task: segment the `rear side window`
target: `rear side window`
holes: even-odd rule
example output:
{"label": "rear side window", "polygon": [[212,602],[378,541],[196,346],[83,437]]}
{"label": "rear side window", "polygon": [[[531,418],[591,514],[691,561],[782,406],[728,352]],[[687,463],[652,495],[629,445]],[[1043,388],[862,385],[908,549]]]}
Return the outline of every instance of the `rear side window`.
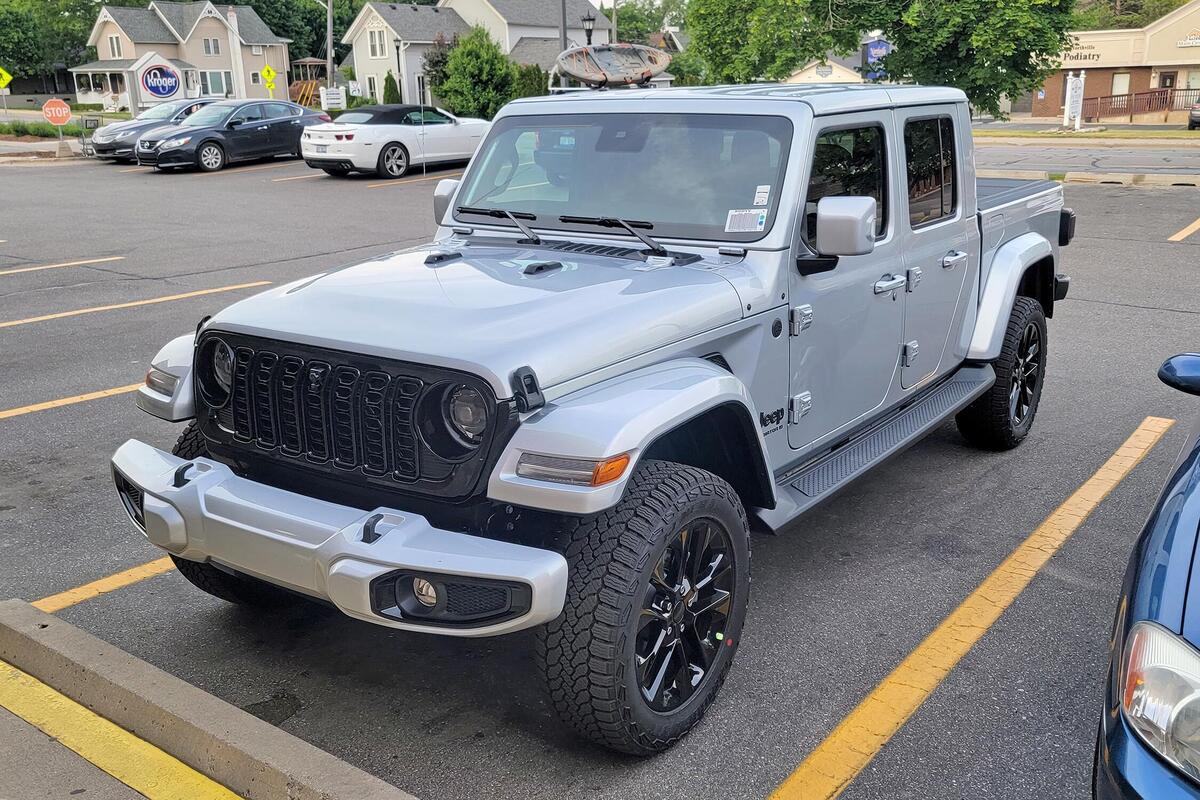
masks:
{"label": "rear side window", "polygon": [[805,207],[806,224],[805,229],[806,240],[811,244],[815,239],[818,200],[826,197],[847,196],[864,196],[874,198],[877,202],[876,235],[882,235],[887,225],[887,163],[884,131],[879,125],[822,132],[815,141],[812,172]]}
{"label": "rear side window", "polygon": [[953,216],[957,206],[956,163],[953,122],[948,116],[908,121],[905,127],[905,142],[910,226],[916,228]]}
{"label": "rear side window", "polygon": [[272,119],[292,116],[294,107],[287,104],[279,103],[272,103],[266,105],[266,113],[267,117]]}

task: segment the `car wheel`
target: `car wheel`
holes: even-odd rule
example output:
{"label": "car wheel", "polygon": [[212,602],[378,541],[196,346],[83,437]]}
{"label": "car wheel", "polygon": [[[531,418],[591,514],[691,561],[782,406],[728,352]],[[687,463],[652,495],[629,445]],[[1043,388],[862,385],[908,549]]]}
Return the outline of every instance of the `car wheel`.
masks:
{"label": "car wheel", "polygon": [[217,171],[223,168],[225,164],[225,154],[222,148],[216,143],[209,142],[202,145],[197,153],[197,163],[201,170],[207,172],[212,172]]}
{"label": "car wheel", "polygon": [[562,548],[570,566],[564,613],[538,631],[537,658],[553,704],[560,717],[580,735],[604,747],[636,755],[650,755],[668,748],[699,722],[723,683],[739,643],[749,592],[749,542],[747,518],[741,502],[729,483],[707,471],[670,462],[648,461],[640,465],[616,508],[577,521],[563,533]]}
{"label": "car wheel", "polygon": [[393,179],[402,177],[408,171],[409,161],[409,155],[404,146],[396,143],[391,143],[384,147],[379,156],[377,166],[377,172],[380,177]]}
{"label": "car wheel", "polygon": [[1033,298],[1020,296],[1015,299],[999,357],[992,363],[997,377],[994,385],[959,414],[956,419],[959,430],[972,445],[988,450],[1006,450],[1017,446],[1030,432],[1039,403],[1046,371],[1047,343],[1047,325],[1041,304]]}
{"label": "car wheel", "polygon": [[[171,555],[172,560],[179,571],[190,583],[209,594],[231,603],[268,608],[278,606],[290,599],[288,593],[267,583],[250,578],[228,573],[208,563],[192,561]],[[186,459],[208,456],[207,444],[196,423],[192,421],[179,437],[172,451],[174,455]]]}

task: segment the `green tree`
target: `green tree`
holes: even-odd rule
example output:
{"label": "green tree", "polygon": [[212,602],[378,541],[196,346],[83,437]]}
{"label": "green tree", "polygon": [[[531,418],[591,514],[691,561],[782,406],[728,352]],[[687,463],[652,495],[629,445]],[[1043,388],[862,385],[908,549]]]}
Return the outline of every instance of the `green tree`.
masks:
{"label": "green tree", "polygon": [[0,65],[17,77],[33,77],[44,71],[45,64],[43,43],[38,39],[35,14],[26,9],[0,7]]}
{"label": "green tree", "polygon": [[446,78],[439,89],[441,96],[454,114],[490,119],[512,97],[515,69],[498,44],[492,40],[484,28],[476,26],[452,50],[446,66]]}
{"label": "green tree", "polygon": [[692,48],[673,55],[668,71],[674,78],[674,86],[698,86],[708,84],[706,66],[703,60]]}
{"label": "green tree", "polygon": [[[655,0],[626,0],[619,4],[617,11],[618,32],[616,37],[622,42],[648,44],[650,34],[661,31],[664,24],[665,9]],[[602,9],[611,22],[612,9]]]}
{"label": "green tree", "polygon": [[433,95],[440,96],[440,89],[447,76],[446,70],[451,51],[458,45],[458,38],[456,35],[448,42],[443,35],[439,33],[433,44],[426,52],[423,57],[423,71],[429,91]]}
{"label": "green tree", "polygon": [[537,64],[526,64],[516,66],[512,97],[516,98],[521,97],[542,96],[548,94],[549,74]]}
{"label": "green tree", "polygon": [[390,69],[385,78],[384,83],[383,102],[386,104],[398,104],[402,102],[401,94],[396,79]]}

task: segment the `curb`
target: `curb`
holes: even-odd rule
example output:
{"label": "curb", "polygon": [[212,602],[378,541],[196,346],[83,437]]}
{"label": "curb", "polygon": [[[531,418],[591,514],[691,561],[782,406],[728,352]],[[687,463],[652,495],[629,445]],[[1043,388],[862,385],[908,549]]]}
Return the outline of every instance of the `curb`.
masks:
{"label": "curb", "polygon": [[[1086,172],[1065,172],[1061,182],[1068,183],[1132,186],[1165,186],[1200,187],[1200,173],[1108,173]],[[1052,173],[1047,171],[1029,170],[1011,170],[978,168],[975,173],[978,178],[1003,178],[1029,180],[1049,180]]]}
{"label": "curb", "polygon": [[416,800],[411,795],[75,627],[20,600],[0,601],[0,658],[250,800]]}
{"label": "curb", "polygon": [[977,178],[1007,178],[1029,180],[1049,180],[1049,171],[1027,170],[1010,170],[977,168],[976,173]]}

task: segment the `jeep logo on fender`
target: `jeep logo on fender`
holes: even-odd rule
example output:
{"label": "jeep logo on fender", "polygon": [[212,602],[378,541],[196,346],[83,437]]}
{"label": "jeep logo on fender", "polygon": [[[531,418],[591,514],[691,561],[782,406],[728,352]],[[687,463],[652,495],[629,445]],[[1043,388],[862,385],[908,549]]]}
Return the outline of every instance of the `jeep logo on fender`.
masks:
{"label": "jeep logo on fender", "polygon": [[178,73],[171,68],[164,65],[157,65],[147,69],[142,75],[141,82],[144,89],[155,97],[162,98],[170,97],[176,93],[180,85],[180,78]]}
{"label": "jeep logo on fender", "polygon": [[771,412],[760,412],[760,426],[765,429],[773,427],[781,423],[784,417],[785,411],[783,407]]}

